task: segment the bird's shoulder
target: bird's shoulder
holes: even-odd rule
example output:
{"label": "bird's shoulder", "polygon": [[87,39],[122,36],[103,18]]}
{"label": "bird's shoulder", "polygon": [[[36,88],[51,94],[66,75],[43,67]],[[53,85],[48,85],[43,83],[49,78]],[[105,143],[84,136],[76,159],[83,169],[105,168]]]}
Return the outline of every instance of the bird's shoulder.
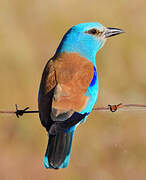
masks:
{"label": "bird's shoulder", "polygon": [[[89,99],[90,98],[85,95],[91,82],[93,78],[94,72],[94,65],[87,59],[83,57],[76,53],[62,53],[61,55],[57,57],[54,61],[54,66],[56,74],[57,85],[54,92],[54,98],[52,103],[52,107],[54,108],[56,113],[55,114],[68,110],[72,110],[78,112],[82,111],[85,107]],[[59,109],[57,113],[56,109]]]}
{"label": "bird's shoulder", "polygon": [[87,90],[89,85],[92,80],[94,72],[94,67],[93,63],[86,58],[85,58],[81,56],[77,53],[62,53],[61,55],[57,57],[54,61],[54,66],[56,73],[56,78],[58,83],[72,88],[75,92],[78,91],[78,93],[82,92]]}

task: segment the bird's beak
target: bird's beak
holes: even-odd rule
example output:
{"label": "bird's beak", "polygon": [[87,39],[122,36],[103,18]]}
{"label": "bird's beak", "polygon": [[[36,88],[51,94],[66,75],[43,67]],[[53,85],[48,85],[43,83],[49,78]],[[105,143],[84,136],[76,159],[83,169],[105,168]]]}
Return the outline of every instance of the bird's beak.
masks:
{"label": "bird's beak", "polygon": [[106,38],[117,35],[123,33],[125,33],[122,29],[114,28],[107,27],[104,35],[105,35],[105,39]]}

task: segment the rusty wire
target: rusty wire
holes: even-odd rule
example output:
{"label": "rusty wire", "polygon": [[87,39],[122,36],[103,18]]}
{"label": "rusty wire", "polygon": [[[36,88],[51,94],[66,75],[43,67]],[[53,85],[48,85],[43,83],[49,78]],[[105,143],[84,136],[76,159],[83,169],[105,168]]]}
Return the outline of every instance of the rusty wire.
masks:
{"label": "rusty wire", "polygon": [[[137,110],[145,110],[146,112],[146,105],[142,104],[124,104],[120,103],[116,105],[111,105],[100,107],[94,107],[93,110],[96,111],[101,111],[116,112],[118,110],[126,111]],[[16,106],[16,110],[15,111],[1,110],[0,111],[0,115],[1,113],[6,114],[15,114],[17,117],[18,119],[21,115],[22,116],[27,113],[27,114],[29,113],[30,114],[35,113],[39,113],[39,111],[37,110],[31,110],[33,111],[27,110],[30,108],[28,107],[27,107],[23,109],[18,109],[17,103],[15,106]]]}

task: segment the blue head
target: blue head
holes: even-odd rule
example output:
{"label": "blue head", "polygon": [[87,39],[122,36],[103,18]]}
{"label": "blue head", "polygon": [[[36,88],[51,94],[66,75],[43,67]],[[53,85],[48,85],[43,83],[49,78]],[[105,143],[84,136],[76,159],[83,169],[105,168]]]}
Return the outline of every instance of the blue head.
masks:
{"label": "blue head", "polygon": [[100,24],[100,23],[91,22],[89,23],[84,23],[73,26],[72,28],[68,30],[66,34],[64,36],[56,52],[58,55],[58,53],[67,52],[74,52],[78,53],[82,56],[94,62],[97,51],[103,46],[107,38],[108,37],[119,34],[125,32],[120,29],[114,28],[107,28]]}

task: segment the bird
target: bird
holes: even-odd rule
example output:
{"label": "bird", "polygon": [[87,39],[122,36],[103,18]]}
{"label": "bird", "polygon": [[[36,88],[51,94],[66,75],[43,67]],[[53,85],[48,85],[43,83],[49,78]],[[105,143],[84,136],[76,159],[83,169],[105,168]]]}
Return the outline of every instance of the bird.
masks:
{"label": "bird", "polygon": [[47,149],[45,154],[44,163],[44,168],[55,169],[65,168],[68,166],[70,158],[73,135],[75,130],[77,126],[86,120],[88,116],[91,112],[95,103],[96,103],[98,94],[98,77],[97,73],[96,60],[95,58],[97,53],[103,46],[108,38],[125,32],[121,29],[117,28],[106,27],[101,24],[97,22],[89,22],[75,25],[68,30],[63,37],[53,57],[49,59],[44,69],[41,80],[39,90],[38,101],[39,115],[41,123],[45,128],[48,134],[48,142]]}

